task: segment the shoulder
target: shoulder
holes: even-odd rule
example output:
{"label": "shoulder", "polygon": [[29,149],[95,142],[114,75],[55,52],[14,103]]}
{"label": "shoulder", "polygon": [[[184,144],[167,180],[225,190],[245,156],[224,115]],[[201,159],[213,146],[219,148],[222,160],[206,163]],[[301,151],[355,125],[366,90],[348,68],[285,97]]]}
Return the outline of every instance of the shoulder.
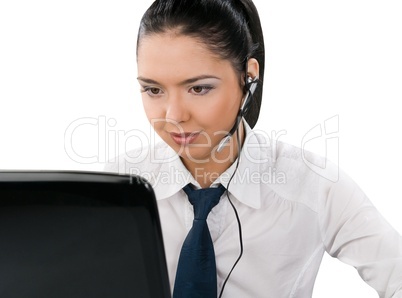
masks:
{"label": "shoulder", "polygon": [[318,210],[319,201],[326,197],[330,189],[340,184],[344,180],[350,180],[340,170],[338,165],[324,156],[311,152],[290,144],[278,141],[270,144],[270,149],[265,151],[271,155],[269,163],[265,164],[266,168],[264,171],[268,170],[274,173],[276,178],[266,186],[274,191],[285,200],[304,205],[314,211]]}
{"label": "shoulder", "polygon": [[109,160],[104,167],[104,171],[122,174],[133,174],[137,175],[145,172],[149,172],[158,171],[162,163],[168,160],[170,151],[168,146],[165,143],[161,142],[153,146],[147,146],[139,147],[129,151],[123,153]]}

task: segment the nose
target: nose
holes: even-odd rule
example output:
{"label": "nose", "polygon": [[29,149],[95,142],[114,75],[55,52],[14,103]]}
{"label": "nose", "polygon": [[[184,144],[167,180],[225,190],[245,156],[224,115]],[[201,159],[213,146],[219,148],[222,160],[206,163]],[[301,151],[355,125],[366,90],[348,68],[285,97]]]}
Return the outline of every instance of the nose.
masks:
{"label": "nose", "polygon": [[173,95],[173,93],[168,99],[167,101],[166,114],[165,116],[166,120],[171,121],[178,123],[184,122],[188,120],[190,117],[190,113],[186,104],[183,98],[177,94]]}

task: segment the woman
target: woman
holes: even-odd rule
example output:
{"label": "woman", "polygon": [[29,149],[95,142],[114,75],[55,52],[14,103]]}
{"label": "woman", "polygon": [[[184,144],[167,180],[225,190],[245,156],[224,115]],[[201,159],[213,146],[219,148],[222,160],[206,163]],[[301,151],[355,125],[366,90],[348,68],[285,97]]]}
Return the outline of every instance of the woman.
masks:
{"label": "woman", "polygon": [[[147,178],[154,186],[160,214],[171,286],[175,297],[311,297],[316,274],[325,251],[344,262],[356,267],[363,279],[377,291],[381,297],[402,297],[402,241],[400,235],[386,223],[355,183],[342,172],[337,182],[327,179],[338,169],[329,165],[324,173],[317,174],[303,162],[301,150],[282,143],[272,144],[268,139],[252,130],[257,121],[261,102],[264,70],[264,47],[262,31],[257,11],[251,0],[167,0],[154,2],[143,16],[139,30],[137,48],[138,76],[145,112],[156,133],[160,136],[163,142],[150,149],[140,148],[128,155],[138,157],[134,163],[122,159],[116,164],[110,164],[106,170],[139,174]],[[186,260],[187,242],[195,230],[193,223],[195,203],[191,198],[193,189],[221,188],[225,191],[207,216],[208,227],[214,250],[205,269],[196,252]],[[310,154],[307,158],[315,164],[326,164],[324,159]],[[214,284],[207,292],[203,292],[210,284]]]}

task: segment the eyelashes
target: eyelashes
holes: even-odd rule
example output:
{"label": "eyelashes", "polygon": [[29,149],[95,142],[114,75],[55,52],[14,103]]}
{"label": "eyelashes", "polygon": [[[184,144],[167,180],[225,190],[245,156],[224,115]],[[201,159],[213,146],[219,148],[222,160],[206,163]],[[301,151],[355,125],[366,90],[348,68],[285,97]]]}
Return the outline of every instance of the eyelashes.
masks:
{"label": "eyelashes", "polygon": [[160,88],[154,87],[142,87],[141,89],[141,93],[146,93],[151,96],[156,96],[161,95],[162,91]]}
{"label": "eyelashes", "polygon": [[[213,89],[216,87],[209,85],[198,85],[191,87],[187,92],[196,96],[200,96],[204,95],[208,93]],[[158,87],[147,86],[143,86],[141,89],[141,93],[145,93],[149,95],[151,97],[159,97],[163,95],[164,93],[162,89]]]}
{"label": "eyelashes", "polygon": [[191,92],[196,95],[202,95],[206,94],[215,87],[211,86],[208,86],[210,85],[204,86],[206,85],[202,85],[198,86],[195,86],[189,89],[193,91]]}

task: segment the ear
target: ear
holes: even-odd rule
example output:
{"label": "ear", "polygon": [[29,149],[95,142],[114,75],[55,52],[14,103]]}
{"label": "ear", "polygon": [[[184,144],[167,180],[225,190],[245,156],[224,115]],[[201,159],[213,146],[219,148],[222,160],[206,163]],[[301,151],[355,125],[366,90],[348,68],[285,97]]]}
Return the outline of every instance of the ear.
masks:
{"label": "ear", "polygon": [[254,58],[250,58],[249,60],[248,58],[247,72],[247,76],[252,77],[250,78],[254,79],[259,77],[259,65],[258,61]]}

